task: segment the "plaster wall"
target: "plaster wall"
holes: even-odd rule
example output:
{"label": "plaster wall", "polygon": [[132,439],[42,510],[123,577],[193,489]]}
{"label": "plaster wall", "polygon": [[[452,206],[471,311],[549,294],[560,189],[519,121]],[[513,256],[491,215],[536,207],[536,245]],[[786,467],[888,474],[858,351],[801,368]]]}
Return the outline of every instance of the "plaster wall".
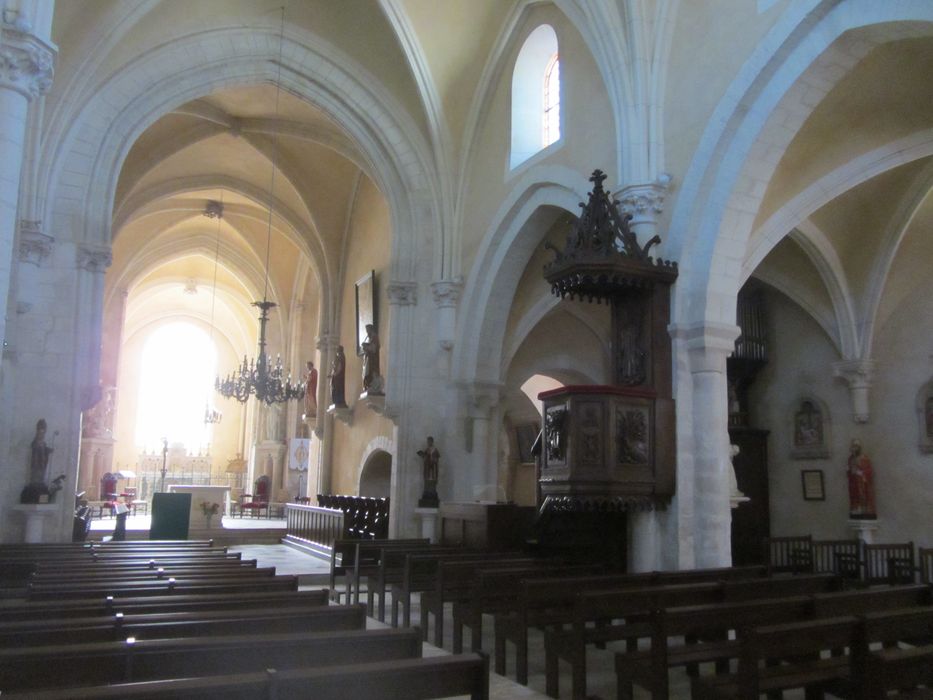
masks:
{"label": "plaster wall", "polygon": [[[768,365],[753,386],[753,425],[770,430],[768,446],[772,536],[806,534],[829,539],[852,537],[846,526],[848,518],[848,490],[845,470],[851,438],[858,438],[873,464],[879,528],[875,540],[882,542],[915,540],[918,545],[929,546],[933,541],[922,536],[933,529],[933,456],[919,450],[919,425],[915,404],[917,391],[933,377],[928,340],[933,334],[933,318],[928,303],[933,284],[924,278],[879,329],[874,345],[876,368],[870,396],[871,418],[867,424],[853,423],[847,386],[832,378],[831,365],[839,358],[822,329],[796,305],[777,291],[766,294],[770,334],[774,348]],[[831,456],[827,459],[797,460],[790,458],[793,435],[792,415],[796,401],[809,394],[826,402],[832,418]],[[826,501],[803,501],[800,472],[804,469],[821,469],[824,473]]]}
{"label": "plaster wall", "polygon": [[[384,197],[368,178],[362,177],[348,228],[344,262],[343,283],[340,293],[339,332],[340,342],[344,347],[346,358],[345,394],[348,406],[352,409],[352,421],[350,425],[335,420],[331,478],[332,493],[356,495],[359,483],[359,470],[366,446],[375,436],[392,437],[393,426],[390,420],[376,414],[357,398],[362,391],[361,360],[356,354],[356,319],[355,282],[371,270],[375,270],[378,314],[377,327],[381,343],[380,366],[383,376],[387,366],[387,351],[391,331],[388,300],[390,229],[389,212]],[[385,377],[387,386],[393,378]],[[329,406],[330,396],[328,391],[327,400]]]}
{"label": "plaster wall", "polygon": [[[464,271],[469,270],[483,237],[503,200],[504,188],[511,188],[532,167],[542,165],[564,165],[580,173],[582,183],[596,167],[609,173],[610,187],[620,184],[613,172],[615,161],[613,116],[599,72],[586,44],[575,29],[555,7],[541,6],[529,12],[526,20],[516,32],[510,51],[505,58],[474,141],[470,178],[465,184],[464,212],[462,258]],[[512,72],[516,58],[527,35],[542,23],[551,24],[558,36],[561,78],[561,139],[513,169],[509,171]]]}

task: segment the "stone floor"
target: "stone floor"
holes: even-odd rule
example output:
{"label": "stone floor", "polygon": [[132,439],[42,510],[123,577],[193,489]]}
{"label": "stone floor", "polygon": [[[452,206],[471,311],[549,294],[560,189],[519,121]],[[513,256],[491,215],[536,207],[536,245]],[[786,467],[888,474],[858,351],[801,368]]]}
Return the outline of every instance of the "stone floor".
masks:
{"label": "stone floor", "polygon": [[[244,545],[231,548],[232,551],[242,551],[244,559],[256,558],[259,566],[276,566],[278,573],[300,575],[304,587],[327,586],[329,563],[284,545]],[[529,686],[525,687],[514,682],[514,649],[508,644],[508,675],[504,677],[492,672],[490,680],[490,696],[492,700],[530,699],[545,700],[545,693],[543,635],[534,630],[529,637]],[[610,700],[616,697],[616,686],[613,661],[615,651],[622,647],[610,645],[607,650],[588,649],[588,691],[592,699]],[[681,668],[671,672],[671,697],[676,700],[690,697],[688,676]],[[444,650],[429,644],[424,645],[424,656],[442,655],[452,650],[451,633],[452,623],[448,609],[445,621]],[[491,617],[484,620],[483,649],[491,653],[494,647],[493,627]],[[560,698],[570,698],[569,667],[562,664],[560,678]],[[411,619],[416,625],[421,616],[416,595]],[[646,699],[651,695],[636,688],[635,698]],[[377,620],[370,618],[367,625],[372,628],[385,626]],[[787,699],[804,698],[801,692],[784,694]]]}

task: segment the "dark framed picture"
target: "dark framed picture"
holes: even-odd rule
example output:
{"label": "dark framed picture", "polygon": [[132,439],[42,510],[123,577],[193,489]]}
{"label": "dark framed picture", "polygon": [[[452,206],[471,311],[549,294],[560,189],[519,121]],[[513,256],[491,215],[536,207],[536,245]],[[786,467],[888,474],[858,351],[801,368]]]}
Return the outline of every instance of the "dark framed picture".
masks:
{"label": "dark framed picture", "polygon": [[823,470],[802,470],[801,472],[803,495],[804,500],[811,501],[825,501],[824,478]]}
{"label": "dark framed picture", "polygon": [[516,426],[516,436],[519,460],[522,463],[534,463],[535,459],[532,453],[532,448],[540,430],[539,424],[534,423]]}
{"label": "dark framed picture", "polygon": [[376,294],[375,275],[374,271],[370,271],[356,282],[355,288],[356,296],[356,355],[363,356],[361,345],[367,335],[365,326],[372,323],[378,334],[377,305]]}

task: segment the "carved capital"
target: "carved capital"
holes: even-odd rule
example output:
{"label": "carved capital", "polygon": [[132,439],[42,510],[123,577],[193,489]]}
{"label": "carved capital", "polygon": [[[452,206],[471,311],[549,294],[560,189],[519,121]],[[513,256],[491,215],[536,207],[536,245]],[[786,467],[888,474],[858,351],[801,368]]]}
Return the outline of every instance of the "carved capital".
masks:
{"label": "carved capital", "polygon": [[736,325],[726,324],[702,323],[700,324],[671,324],[668,328],[671,337],[688,352],[691,373],[714,372],[726,374],[726,360],[735,348],[735,342],[742,330]]}
{"label": "carved capital", "polygon": [[873,381],[874,362],[870,359],[841,360],[833,364],[833,372],[835,377],[844,381],[849,387],[853,410],[853,420],[857,423],[867,423],[870,417],[869,402],[869,390]]}
{"label": "carved capital", "polygon": [[112,262],[112,253],[110,248],[79,246],[77,250],[77,267],[90,272],[103,274]]}
{"label": "carved capital", "polygon": [[417,283],[412,281],[403,281],[393,280],[388,283],[387,288],[388,300],[390,305],[407,306],[417,304]]}
{"label": "carved capital", "polygon": [[634,224],[641,220],[656,220],[657,216],[662,213],[665,197],[671,181],[670,176],[665,174],[652,183],[631,185],[624,187],[617,193],[616,197],[623,212],[632,215]]}
{"label": "carved capital", "polygon": [[322,352],[326,352],[334,350],[340,343],[339,335],[334,334],[321,334],[316,341],[316,348]]}
{"label": "carved capital", "polygon": [[40,228],[41,222],[21,220],[20,227],[19,258],[21,262],[30,263],[38,267],[44,259],[50,255],[52,250],[53,237],[43,233]]}
{"label": "carved capital", "polygon": [[431,288],[434,301],[438,308],[456,308],[463,288],[463,281],[462,277],[458,276],[457,277],[432,283]]}
{"label": "carved capital", "polygon": [[48,92],[52,84],[54,51],[50,46],[29,32],[29,27],[18,22],[10,23],[3,21],[0,40],[0,88],[17,91],[29,100]]}

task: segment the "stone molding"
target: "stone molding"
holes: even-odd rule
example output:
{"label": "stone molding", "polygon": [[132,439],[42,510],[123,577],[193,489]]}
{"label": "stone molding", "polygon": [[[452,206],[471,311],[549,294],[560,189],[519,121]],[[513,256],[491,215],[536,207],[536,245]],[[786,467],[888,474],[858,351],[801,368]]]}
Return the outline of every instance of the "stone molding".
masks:
{"label": "stone molding", "polygon": [[30,263],[38,267],[51,254],[54,237],[42,233],[40,221],[21,220],[20,227],[19,258],[21,262]]}
{"label": "stone molding", "polygon": [[633,215],[633,219],[640,217],[653,219],[664,211],[664,206],[665,197],[670,185],[671,180],[670,176],[665,174],[652,183],[628,185],[620,189],[615,196],[619,203],[621,209],[624,213]]}
{"label": "stone molding", "polygon": [[701,323],[699,324],[672,324],[667,327],[674,342],[683,343],[690,360],[690,369],[691,373],[706,372],[715,372],[726,373],[726,360],[735,348],[735,342],[742,330],[735,324]]}
{"label": "stone molding", "polygon": [[340,342],[339,336],[335,334],[322,334],[316,338],[316,347],[319,351],[324,352],[336,349]]}
{"label": "stone molding", "polygon": [[55,51],[51,46],[29,32],[27,26],[21,26],[3,21],[0,40],[0,88],[17,91],[29,101],[48,92],[52,84]]}
{"label": "stone molding", "polygon": [[390,305],[404,306],[408,306],[417,304],[417,283],[413,281],[401,281],[393,280],[388,283],[387,288],[388,301]]}
{"label": "stone molding", "polygon": [[77,249],[77,267],[88,272],[103,274],[112,262],[112,251],[108,246],[107,248],[99,247],[79,246]]}
{"label": "stone molding", "polygon": [[853,411],[853,420],[857,423],[866,423],[870,420],[869,397],[869,390],[872,384],[875,362],[870,359],[855,359],[853,360],[844,360],[833,363],[833,373],[835,377],[843,380],[849,387]]}
{"label": "stone molding", "polygon": [[463,287],[463,279],[460,275],[454,278],[431,283],[432,295],[435,303],[438,308],[453,308],[457,306]]}

